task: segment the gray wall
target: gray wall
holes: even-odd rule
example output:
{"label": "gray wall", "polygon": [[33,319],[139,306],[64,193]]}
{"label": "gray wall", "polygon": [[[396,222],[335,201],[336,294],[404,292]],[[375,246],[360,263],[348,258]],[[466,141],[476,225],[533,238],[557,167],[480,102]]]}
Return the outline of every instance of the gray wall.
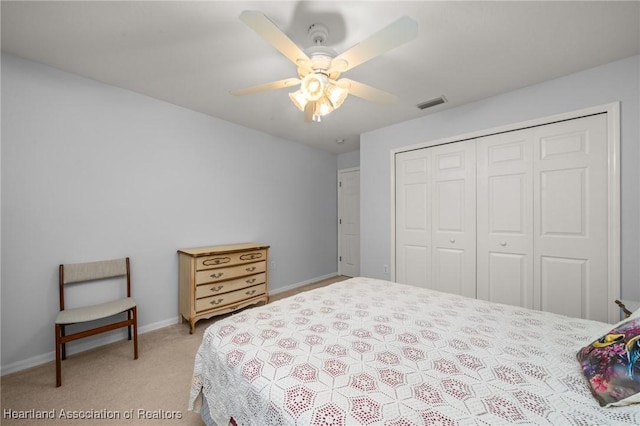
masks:
{"label": "gray wall", "polygon": [[271,291],[278,291],[337,273],[336,179],[337,156],[190,111],[180,107],[7,55],[2,55],[2,150],[1,275],[2,369],[4,373],[52,359],[54,347],[53,322],[58,310],[57,271],[58,264],[130,256],[141,332],[176,322],[178,313],[177,248],[250,241],[269,243],[275,267],[271,272]]}
{"label": "gray wall", "polygon": [[383,265],[391,263],[390,184],[391,180],[390,151],[396,148],[440,139],[580,109],[620,101],[621,115],[621,203],[622,298],[640,300],[640,203],[640,133],[639,128],[640,106],[640,55],[543,83],[423,117],[362,135],[360,149],[361,195],[361,274],[377,278],[389,278],[389,274],[383,274]]}
{"label": "gray wall", "polygon": [[353,151],[338,155],[337,161],[337,166],[338,170],[358,167],[360,163],[360,150],[355,150],[357,151]]}

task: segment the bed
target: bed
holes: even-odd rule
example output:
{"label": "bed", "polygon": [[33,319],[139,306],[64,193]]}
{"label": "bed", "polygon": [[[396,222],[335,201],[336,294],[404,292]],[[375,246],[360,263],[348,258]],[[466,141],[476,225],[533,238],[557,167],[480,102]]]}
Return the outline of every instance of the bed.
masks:
{"label": "bed", "polygon": [[246,310],[216,322],[206,330],[195,360],[189,410],[204,411],[207,424],[268,425],[496,425],[500,424],[613,425],[640,425],[640,404],[603,408],[596,399],[575,354],[609,332],[614,325],[510,306],[370,278],[353,278],[265,305]]}

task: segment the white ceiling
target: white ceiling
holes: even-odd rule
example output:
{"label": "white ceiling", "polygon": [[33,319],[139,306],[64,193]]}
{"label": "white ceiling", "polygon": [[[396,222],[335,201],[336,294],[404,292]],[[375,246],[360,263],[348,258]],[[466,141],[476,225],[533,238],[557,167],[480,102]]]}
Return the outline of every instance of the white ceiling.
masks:
{"label": "white ceiling", "polygon": [[[640,54],[640,3],[635,1],[500,2],[422,1],[251,1],[108,1],[42,2],[1,0],[2,50],[19,56],[281,137],[337,153],[359,149],[359,134],[383,127],[634,55]],[[237,18],[243,10],[261,10],[297,44],[308,48],[307,27],[320,22],[330,29],[328,45],[340,53],[406,14],[419,23],[419,38],[346,72],[342,75],[399,96],[394,106],[379,106],[350,95],[342,107],[318,123],[305,123],[303,115],[289,100],[286,89],[238,97],[228,94],[231,90],[296,76],[295,66]],[[423,111],[415,105],[444,94],[448,103]]]}

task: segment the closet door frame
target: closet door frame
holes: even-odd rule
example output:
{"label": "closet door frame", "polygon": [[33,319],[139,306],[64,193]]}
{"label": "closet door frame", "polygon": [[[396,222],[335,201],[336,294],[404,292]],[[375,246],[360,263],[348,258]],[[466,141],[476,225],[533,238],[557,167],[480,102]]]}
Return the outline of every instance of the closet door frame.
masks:
{"label": "closet door frame", "polygon": [[607,153],[608,219],[607,242],[609,247],[607,292],[609,301],[608,306],[608,321],[614,323],[620,320],[619,308],[612,302],[620,298],[621,282],[620,195],[621,190],[620,173],[620,102],[615,102],[602,105],[511,124],[454,136],[397,148],[390,151],[390,204],[391,228],[390,267],[390,281],[396,281],[396,189],[396,181],[395,158],[397,153],[487,136],[532,127],[603,113],[607,114]]}

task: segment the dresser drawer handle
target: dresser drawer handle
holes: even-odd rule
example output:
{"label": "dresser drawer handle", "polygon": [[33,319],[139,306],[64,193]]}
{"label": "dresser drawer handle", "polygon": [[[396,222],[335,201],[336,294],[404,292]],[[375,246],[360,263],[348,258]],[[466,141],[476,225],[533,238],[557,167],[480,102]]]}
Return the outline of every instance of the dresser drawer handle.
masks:
{"label": "dresser drawer handle", "polygon": [[252,272],[256,270],[257,268],[254,266],[246,268],[247,273],[248,272]]}
{"label": "dresser drawer handle", "polygon": [[223,300],[221,297],[220,299],[214,300],[209,303],[212,305],[216,305],[220,304]]}
{"label": "dresser drawer handle", "polygon": [[248,295],[252,295],[256,293],[256,290],[255,289],[253,290],[248,291],[244,294]]}
{"label": "dresser drawer handle", "polygon": [[214,265],[218,265],[230,262],[232,260],[228,257],[217,257],[219,258],[215,258],[207,259],[203,261],[203,265],[208,266]]}
{"label": "dresser drawer handle", "polygon": [[263,255],[264,254],[257,252],[259,253],[251,253],[240,256],[240,259],[243,260],[252,260],[261,258]]}
{"label": "dresser drawer handle", "polygon": [[224,287],[221,285],[219,286],[218,286],[210,288],[210,289],[212,292],[216,292],[222,289]]}
{"label": "dresser drawer handle", "polygon": [[210,277],[216,279],[221,277],[225,274],[222,272],[218,273],[215,273],[210,275]]}
{"label": "dresser drawer handle", "polygon": [[248,279],[247,278],[246,283],[250,284],[253,284],[256,280],[256,278],[250,278],[252,279]]}

